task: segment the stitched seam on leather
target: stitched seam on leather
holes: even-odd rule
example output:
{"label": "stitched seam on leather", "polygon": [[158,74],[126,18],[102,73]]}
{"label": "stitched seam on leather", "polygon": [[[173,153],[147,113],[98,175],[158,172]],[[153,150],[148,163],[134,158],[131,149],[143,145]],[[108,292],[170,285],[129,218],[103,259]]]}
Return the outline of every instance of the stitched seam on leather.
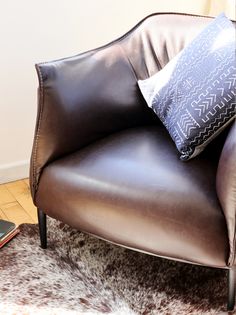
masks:
{"label": "stitched seam on leather", "polygon": [[37,64],[36,66],[38,71],[39,77],[39,86],[40,90],[39,97],[39,110],[38,125],[36,133],[34,142],[35,144],[33,156],[33,180],[34,188],[33,186],[34,192],[34,199],[35,197],[38,185],[38,183],[36,171],[36,163],[38,151],[38,145],[39,137],[41,126],[42,117],[44,96],[43,93],[43,78],[42,73],[39,66]]}
{"label": "stitched seam on leather", "polygon": [[[229,226],[227,221],[228,239],[229,245],[229,249],[228,266],[232,266],[234,263],[235,262],[236,250],[235,245],[236,247],[236,225],[235,227],[236,221],[236,207],[234,207],[234,226],[234,232],[232,242],[232,246],[230,246],[231,242],[230,239]],[[226,143],[228,135],[229,136],[230,136],[230,133],[234,127],[233,125],[235,124],[236,124],[236,119],[234,123],[231,127],[227,137],[226,138],[225,141]],[[235,197],[234,197],[236,201],[236,192],[234,193]],[[221,160],[222,158],[222,154],[220,158]],[[224,146],[223,149],[224,151]]]}
{"label": "stitched seam on leather", "polygon": [[[227,223],[228,235],[229,247],[229,251],[228,264],[226,265],[231,266],[232,266],[234,262],[235,258],[235,249],[236,235],[235,230],[234,228],[234,233],[232,242],[232,246],[230,246],[231,242],[230,241],[230,237],[228,225]],[[235,225],[235,222],[234,223]]]}
{"label": "stitched seam on leather", "polygon": [[[229,266],[232,266],[234,262],[235,258],[235,253],[236,237],[236,231],[234,227],[234,235],[232,244],[232,248],[230,248],[230,252],[229,263],[228,261]],[[236,213],[235,214],[234,218],[235,216],[234,224],[235,226],[236,218]],[[236,210],[234,211],[236,212]]]}
{"label": "stitched seam on leather", "polygon": [[[232,263],[231,261],[232,264],[232,266],[235,260],[235,252],[236,238],[236,231],[234,231],[233,247]],[[234,225],[236,221],[236,213],[235,215],[235,220]]]}
{"label": "stitched seam on leather", "polygon": [[172,260],[186,263],[193,264],[199,266],[209,266],[210,268],[229,269],[229,267],[227,266],[222,266],[206,265],[205,263],[195,262],[191,260],[183,259],[185,258],[167,256],[167,255],[160,253],[156,254],[149,251],[142,250],[137,248],[138,247],[134,247],[122,244],[122,243],[114,241],[112,241],[104,237],[102,237],[90,232],[82,230],[82,232],[96,237],[110,243],[126,248],[131,249],[136,251],[154,256],[163,258],[164,259]]}
{"label": "stitched seam on leather", "polygon": [[154,13],[149,15],[144,18],[139,22],[132,28],[130,30],[120,37],[114,40],[109,43],[99,47],[84,52],[73,56],[63,58],[50,61],[42,62],[41,61],[40,65],[49,64],[53,62],[58,62],[66,60],[80,56],[82,56],[88,53],[91,53],[99,51],[103,49],[109,48],[111,46],[117,43],[118,43],[127,37],[134,31],[144,22],[148,19],[155,16],[168,15],[174,15],[187,16],[197,18],[209,19],[214,18],[210,16],[206,16],[191,14],[186,13],[168,12],[162,12],[160,13]]}
{"label": "stitched seam on leather", "polygon": [[[235,227],[236,221],[236,208],[235,206],[234,213],[234,234],[233,245],[233,249],[232,249],[233,251],[231,264],[233,265],[235,260],[235,252],[236,248],[235,250],[236,242],[236,225]],[[234,199],[236,200],[236,193],[235,191],[235,195]]]}
{"label": "stitched seam on leather", "polygon": [[[234,232],[233,247],[233,252],[231,264],[233,265],[235,260],[235,256],[236,252],[235,254],[236,248],[235,249],[236,243],[236,225],[235,227],[236,223],[236,208],[235,206],[234,213]],[[236,201],[236,190],[235,192],[235,197],[232,199],[235,199]],[[230,128],[235,128],[235,126],[233,126]],[[235,124],[236,122],[236,118],[234,123]],[[234,150],[233,153],[235,152]]]}

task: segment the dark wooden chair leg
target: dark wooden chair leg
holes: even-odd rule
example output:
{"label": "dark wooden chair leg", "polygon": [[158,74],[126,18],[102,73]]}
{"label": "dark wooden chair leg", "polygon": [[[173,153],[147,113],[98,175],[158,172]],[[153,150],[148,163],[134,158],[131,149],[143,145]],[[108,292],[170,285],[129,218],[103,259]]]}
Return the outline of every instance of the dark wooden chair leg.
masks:
{"label": "dark wooden chair leg", "polygon": [[236,268],[234,267],[233,267],[228,270],[228,300],[227,309],[228,311],[232,311],[234,310],[235,302],[236,284]]}
{"label": "dark wooden chair leg", "polygon": [[46,218],[46,214],[40,209],[36,209],[38,210],[38,214],[39,230],[41,246],[44,249],[48,248],[47,247],[47,233]]}

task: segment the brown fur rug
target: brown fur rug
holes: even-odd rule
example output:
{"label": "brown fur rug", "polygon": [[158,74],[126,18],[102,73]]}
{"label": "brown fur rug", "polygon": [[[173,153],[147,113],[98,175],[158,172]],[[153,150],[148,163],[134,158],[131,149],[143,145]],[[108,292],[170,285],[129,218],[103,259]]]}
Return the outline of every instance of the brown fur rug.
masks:
{"label": "brown fur rug", "polygon": [[226,309],[226,271],[201,267],[170,261],[136,252],[116,246],[77,231],[50,218],[48,225],[48,235],[49,245],[47,250],[43,250],[39,247],[38,230],[37,225],[25,224],[21,226],[21,233],[13,240],[0,250],[0,315],[77,315],[84,314],[139,315],[183,315],[191,314],[198,315],[218,314]]}

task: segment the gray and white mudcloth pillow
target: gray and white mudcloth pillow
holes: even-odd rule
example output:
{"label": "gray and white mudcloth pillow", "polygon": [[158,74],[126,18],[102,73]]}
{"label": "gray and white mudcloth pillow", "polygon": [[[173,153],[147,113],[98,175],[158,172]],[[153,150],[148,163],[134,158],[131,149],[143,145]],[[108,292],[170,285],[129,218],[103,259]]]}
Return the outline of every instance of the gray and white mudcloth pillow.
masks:
{"label": "gray and white mudcloth pillow", "polygon": [[236,112],[236,55],[235,28],[231,21],[222,13],[206,26],[201,33],[176,56],[161,70],[151,77],[145,80],[139,80],[138,85],[147,103],[155,112],[167,129],[175,143],[177,148],[181,154],[180,159],[187,160],[194,157],[199,154],[212,139],[217,135],[235,118]]}

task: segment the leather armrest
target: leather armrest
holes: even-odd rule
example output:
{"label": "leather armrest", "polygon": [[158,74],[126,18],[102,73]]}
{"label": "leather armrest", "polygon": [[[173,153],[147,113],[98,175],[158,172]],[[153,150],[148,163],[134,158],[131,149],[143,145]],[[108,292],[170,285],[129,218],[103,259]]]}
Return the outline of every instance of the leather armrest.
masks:
{"label": "leather armrest", "polygon": [[119,44],[114,42],[103,47],[75,56],[55,61],[36,65],[39,81],[39,92],[38,111],[31,163],[30,176],[31,191],[33,198],[37,189],[39,178],[44,166],[54,160],[72,152],[76,151],[94,141],[107,135],[120,130],[138,125],[145,124],[153,119],[152,112],[145,104],[137,86],[137,81],[132,68]]}
{"label": "leather armrest", "polygon": [[227,136],[220,158],[217,173],[217,177],[216,181],[218,197],[225,215],[226,220],[228,229],[228,233],[230,249],[230,252],[228,264],[231,265],[235,264],[235,250],[236,245],[235,241],[236,233],[236,174],[236,121],[234,121]]}

